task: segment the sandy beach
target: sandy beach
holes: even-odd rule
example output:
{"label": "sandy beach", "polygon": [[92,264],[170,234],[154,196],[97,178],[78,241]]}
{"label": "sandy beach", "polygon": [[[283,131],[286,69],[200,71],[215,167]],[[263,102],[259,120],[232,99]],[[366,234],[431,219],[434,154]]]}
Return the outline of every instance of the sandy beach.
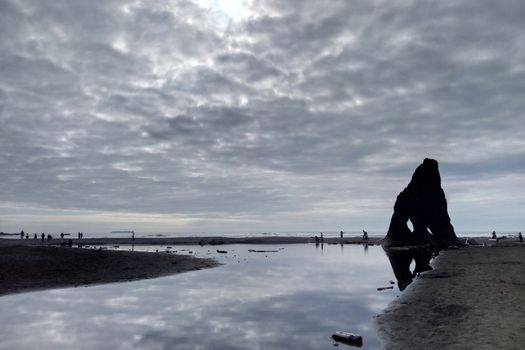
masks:
{"label": "sandy beach", "polygon": [[525,248],[515,242],[503,241],[490,247],[472,247],[443,251],[432,263],[434,270],[423,273],[376,319],[377,324],[386,349],[522,349],[525,343],[524,307],[525,303]]}
{"label": "sandy beach", "polygon": [[153,253],[118,251],[105,250],[95,251],[89,249],[69,248],[53,246],[42,246],[14,245],[3,242],[0,246],[0,295],[51,288],[81,286],[114,282],[121,282],[161,276],[212,267],[218,265],[214,260],[164,253]]}

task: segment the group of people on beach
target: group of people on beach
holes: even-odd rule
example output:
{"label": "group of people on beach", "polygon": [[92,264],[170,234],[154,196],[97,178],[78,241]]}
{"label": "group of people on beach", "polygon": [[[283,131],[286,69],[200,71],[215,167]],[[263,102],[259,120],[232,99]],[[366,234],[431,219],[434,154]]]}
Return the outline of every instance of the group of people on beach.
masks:
{"label": "group of people on beach", "polygon": [[[29,234],[24,232],[23,229],[20,233],[20,239],[29,239]],[[35,233],[34,232],[33,239],[38,239],[38,235]],[[44,233],[42,233],[42,242],[44,239]],[[49,237],[48,238],[49,240]]]}
{"label": "group of people on beach", "polygon": [[[503,236],[499,237],[498,236],[496,233],[496,231],[492,231],[492,234],[491,239],[493,239],[497,240],[501,238],[507,238],[507,236]],[[520,231],[519,233],[518,231],[518,239],[520,242],[520,244],[523,244],[523,236]]]}
{"label": "group of people on beach", "polygon": [[[491,239],[494,240],[498,241],[501,238],[507,238],[506,236],[498,237],[495,231],[492,231]],[[518,239],[521,245],[523,244],[523,237],[521,232],[519,232],[518,235]]]}
{"label": "group of people on beach", "polygon": [[[315,236],[315,242],[318,243],[323,243],[324,241],[324,237],[323,232],[320,232],[320,238],[317,236]],[[368,242],[368,235],[367,231],[363,230],[362,229],[363,235],[362,234],[362,239],[364,242]],[[344,236],[344,232],[342,229],[340,232],[340,238],[342,239]]]}
{"label": "group of people on beach", "polygon": [[[48,235],[46,236],[45,233],[41,233],[40,238],[41,236],[41,240],[43,243],[46,239],[47,237],[47,241],[51,240],[54,237],[50,234],[46,234]],[[24,230],[23,229],[20,233],[20,239],[29,239],[29,234],[24,232]],[[78,232],[78,239],[82,239],[83,238],[83,234],[82,232]],[[61,239],[63,240],[65,235],[68,235],[62,232],[60,235]],[[34,233],[33,238],[34,240],[38,239],[38,237],[37,233]]]}

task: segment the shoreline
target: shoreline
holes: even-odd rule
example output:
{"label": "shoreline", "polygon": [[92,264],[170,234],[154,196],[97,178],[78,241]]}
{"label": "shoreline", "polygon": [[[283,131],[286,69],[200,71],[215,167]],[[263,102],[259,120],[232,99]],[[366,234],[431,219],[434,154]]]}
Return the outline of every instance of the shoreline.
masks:
{"label": "shoreline", "polygon": [[[197,237],[175,237],[129,238],[94,238],[72,239],[72,245],[111,245],[115,244],[136,245],[210,245],[235,244],[294,244],[315,243],[315,237],[278,236],[232,237],[217,236]],[[50,240],[32,239],[4,239],[0,238],[0,247],[4,245],[23,245],[36,246],[59,245],[71,238],[54,238]],[[365,243],[372,244],[380,244],[384,238],[374,237],[369,237],[367,242],[363,241],[361,237],[352,237],[344,238],[334,237],[324,238],[324,244],[361,244]]]}
{"label": "shoreline", "polygon": [[0,248],[0,297],[4,295],[48,289],[84,286],[139,280],[204,269],[220,265],[217,261],[211,259],[197,258],[192,256],[163,253],[135,252],[109,250],[93,251],[88,249],[70,248],[55,246],[37,246],[9,244],[2,244]]}
{"label": "shoreline", "polygon": [[[90,247],[116,245],[209,245],[214,246],[234,244],[296,244],[315,243],[315,237],[225,237],[212,236],[208,237],[120,238],[97,238],[71,239],[72,247],[61,246],[70,239],[55,238],[50,240],[32,239],[0,239],[0,297],[9,294],[47,289],[84,286],[107,283],[122,282],[162,276],[212,267],[220,265],[217,261],[185,255],[158,253],[108,250],[80,249]],[[324,238],[323,244],[363,244],[361,237],[337,238]],[[381,238],[370,238],[368,244],[373,245],[380,244]]]}
{"label": "shoreline", "polygon": [[[218,262],[214,260],[162,252],[158,253],[108,250],[80,249],[82,247],[90,247],[116,245],[209,245],[214,246],[234,244],[296,244],[315,243],[315,237],[223,237],[212,236],[208,237],[185,237],[141,238],[97,238],[71,239],[72,247],[60,246],[69,240],[69,238],[44,240],[38,239],[0,239],[0,296],[17,293],[56,288],[74,287],[108,283],[121,282],[157,277],[218,266]],[[361,237],[337,238],[324,238],[324,244],[363,244]],[[380,244],[381,238],[369,238],[368,244],[373,245]]]}
{"label": "shoreline", "polygon": [[[208,245],[249,244],[299,244],[316,243],[315,236],[243,236],[239,237],[219,236],[185,236],[183,237],[140,237],[133,239],[130,237],[116,237],[84,238],[80,239],[71,237],[46,239],[43,242],[40,238],[36,239],[24,239],[0,237],[0,247],[10,245],[39,246],[58,246],[70,240],[75,247],[79,245],[86,246],[115,245],[119,244],[130,245]],[[501,238],[497,241],[492,240],[486,236],[470,236],[468,237],[459,237],[459,242],[464,243],[468,241],[473,242],[480,246],[514,246],[519,245],[517,238],[513,237]],[[349,237],[325,237],[322,243],[329,244],[359,244],[380,245],[385,241],[385,237],[369,236],[368,240],[364,241],[361,236],[353,236]]]}
{"label": "shoreline", "polygon": [[374,320],[385,349],[417,348],[426,349],[469,349],[474,348],[519,349],[525,342],[525,329],[522,309],[525,304],[525,275],[523,271],[525,264],[525,248],[514,242],[504,242],[485,247],[468,247],[457,250],[442,251],[432,262],[434,270],[423,273]]}

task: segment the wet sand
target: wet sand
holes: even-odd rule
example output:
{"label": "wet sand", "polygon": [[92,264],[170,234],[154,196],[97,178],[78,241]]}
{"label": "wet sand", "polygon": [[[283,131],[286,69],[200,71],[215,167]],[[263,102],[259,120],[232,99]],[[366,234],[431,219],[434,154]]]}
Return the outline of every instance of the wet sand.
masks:
{"label": "wet sand", "polygon": [[525,343],[525,246],[521,247],[518,242],[504,241],[496,244],[483,240],[488,247],[472,247],[443,251],[432,263],[434,270],[423,273],[380,315],[375,319],[386,349],[522,349]]}
{"label": "wet sand", "polygon": [[102,251],[93,251],[89,249],[70,248],[51,246],[29,246],[7,244],[3,241],[0,247],[0,295],[51,288],[81,286],[114,282],[121,282],[161,276],[212,267],[219,264],[214,260],[164,253],[153,253],[101,250]]}

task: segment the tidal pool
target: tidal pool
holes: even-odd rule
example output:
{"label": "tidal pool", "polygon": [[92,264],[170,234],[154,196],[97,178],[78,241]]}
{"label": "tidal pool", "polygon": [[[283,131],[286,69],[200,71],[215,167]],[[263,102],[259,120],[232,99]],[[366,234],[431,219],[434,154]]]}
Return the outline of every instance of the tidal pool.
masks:
{"label": "tidal pool", "polygon": [[[335,346],[330,337],[335,331],[349,331],[363,336],[363,349],[380,349],[381,345],[374,328],[373,317],[400,293],[396,288],[379,292],[375,288],[390,286],[390,281],[396,281],[388,259],[381,247],[373,246],[366,249],[361,245],[332,245],[295,244],[291,245],[262,245],[190,246],[172,246],[169,250],[184,254],[215,258],[224,265],[215,268],[141,281],[74,288],[57,289],[4,296],[0,298],[0,349],[265,349],[330,349]],[[165,246],[135,246],[134,250],[165,251]],[[248,252],[252,250],[274,250],[275,252]],[[217,249],[226,250],[226,254],[217,253]],[[131,249],[122,245],[119,249]]]}

